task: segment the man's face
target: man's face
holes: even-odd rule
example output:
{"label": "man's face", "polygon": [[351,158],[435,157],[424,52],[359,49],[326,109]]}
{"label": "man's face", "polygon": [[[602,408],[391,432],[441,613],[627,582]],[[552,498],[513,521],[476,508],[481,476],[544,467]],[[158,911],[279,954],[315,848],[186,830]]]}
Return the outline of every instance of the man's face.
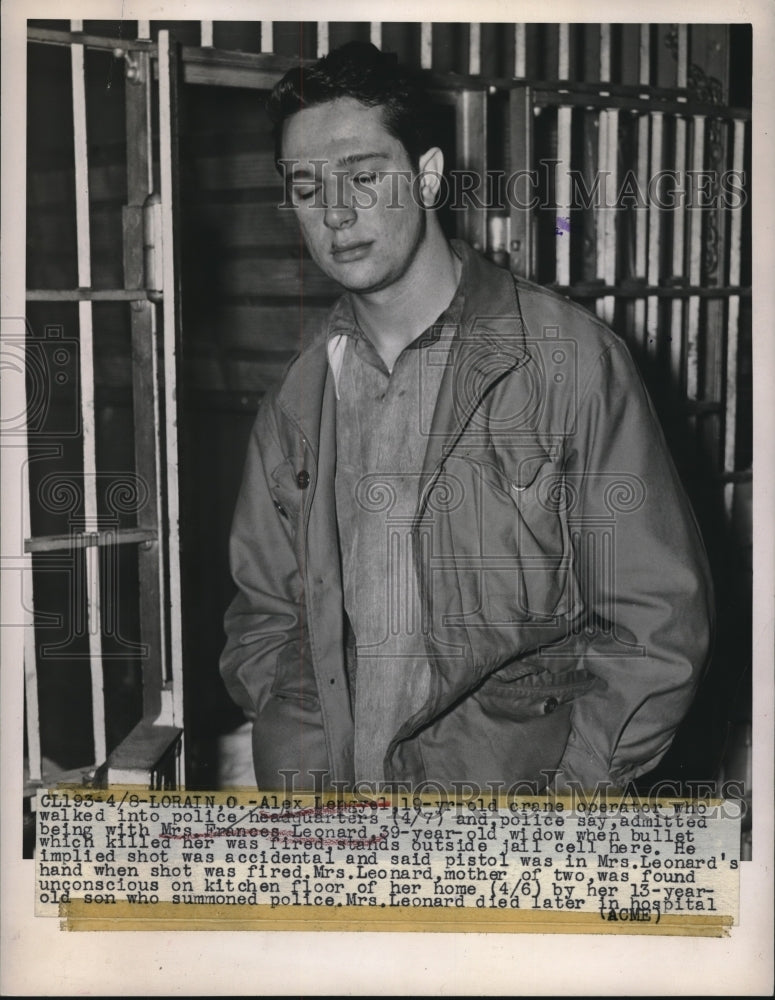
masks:
{"label": "man's face", "polygon": [[308,250],[321,269],[345,288],[356,293],[374,292],[390,286],[405,274],[422,243],[425,232],[425,214],[410,180],[413,171],[406,151],[401,142],[385,130],[380,107],[367,107],[352,98],[340,98],[296,113],[285,123],[282,146],[286,170],[286,183]]}

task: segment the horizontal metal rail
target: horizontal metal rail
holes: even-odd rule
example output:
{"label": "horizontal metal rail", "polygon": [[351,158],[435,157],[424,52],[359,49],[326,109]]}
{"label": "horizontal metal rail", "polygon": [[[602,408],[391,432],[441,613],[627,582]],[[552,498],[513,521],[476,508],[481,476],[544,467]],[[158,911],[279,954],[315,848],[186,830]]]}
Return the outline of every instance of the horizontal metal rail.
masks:
{"label": "horizontal metal rail", "polygon": [[637,299],[651,296],[670,299],[697,297],[710,299],[737,296],[744,298],[751,298],[751,288],[738,286],[716,286],[708,287],[697,285],[679,285],[661,286],[641,284],[630,284],[626,282],[616,285],[608,285],[592,282],[581,282],[568,286],[546,283],[546,287],[566,296],[575,297],[593,298],[611,296],[628,299]]}
{"label": "horizontal metal rail", "polygon": [[27,289],[26,294],[26,300],[43,302],[50,301],[70,301],[74,302],[93,301],[143,301],[148,300],[148,292],[143,289],[121,289],[99,290],[88,288],[79,288],[75,289]]}
{"label": "horizontal metal rail", "polygon": [[94,35],[83,32],[28,27],[27,37],[29,42],[52,45],[67,46],[74,44],[84,45],[84,47],[111,51],[118,48],[125,50],[152,52],[156,52],[156,44],[149,40],[125,38],[114,38]]}
{"label": "horizontal metal rail", "polygon": [[623,110],[643,114],[654,111],[689,117],[698,115],[726,120],[751,120],[751,109],[706,103],[689,100],[663,100],[656,97],[650,91],[634,93],[630,95],[612,95],[607,84],[602,84],[594,91],[584,92],[574,83],[570,90],[558,90],[556,86],[549,90],[544,90],[534,87],[534,102],[537,107],[573,107]]}
{"label": "horizontal metal rail", "polygon": [[127,529],[103,530],[91,532],[76,532],[27,538],[24,543],[24,552],[29,553],[68,550],[79,548],[100,547],[111,545],[137,544],[155,541],[158,537],[156,530],[150,529],[129,528]]}
{"label": "horizontal metal rail", "polygon": [[[751,120],[751,109],[718,105],[693,101],[688,89],[573,81],[542,81],[532,82],[535,104],[539,107],[556,106],[616,108],[634,111],[657,110],[680,115],[704,115],[726,119]],[[300,65],[309,65],[315,61],[268,52],[252,53],[229,50],[182,46],[181,53],[185,81],[189,83],[269,89],[287,69]],[[115,49],[145,51],[157,56],[157,44],[152,41],[102,37],[83,33],[36,28],[28,28],[29,42],[58,45],[82,44],[86,47],[111,51]],[[446,90],[464,90],[484,86],[507,92],[515,83],[522,85],[524,80],[483,74],[439,73],[429,69],[425,73],[430,83]]]}

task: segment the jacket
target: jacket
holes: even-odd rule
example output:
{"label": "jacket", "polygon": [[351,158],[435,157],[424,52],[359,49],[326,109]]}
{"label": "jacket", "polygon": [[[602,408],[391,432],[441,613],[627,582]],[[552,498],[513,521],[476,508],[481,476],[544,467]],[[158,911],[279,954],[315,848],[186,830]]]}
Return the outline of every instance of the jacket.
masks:
{"label": "jacket", "polygon": [[[654,767],[666,751],[692,697],[710,648],[712,593],[704,547],[645,388],[623,342],[587,311],[488,262],[464,244],[454,244],[464,261],[465,305],[436,403],[411,533],[431,680],[428,700],[395,733],[385,757],[385,780],[414,787],[429,780],[447,788],[464,781],[477,787],[542,787],[554,773],[561,787],[608,782],[617,788]],[[227,642],[219,665],[229,692],[253,719],[253,758],[259,787],[281,788],[291,775],[296,787],[344,786],[353,781],[353,723],[345,661],[352,643],[343,606],[334,494],[336,401],[324,330],[290,366],[281,385],[262,400],[249,445],[230,541],[231,570],[238,591],[225,617]]]}

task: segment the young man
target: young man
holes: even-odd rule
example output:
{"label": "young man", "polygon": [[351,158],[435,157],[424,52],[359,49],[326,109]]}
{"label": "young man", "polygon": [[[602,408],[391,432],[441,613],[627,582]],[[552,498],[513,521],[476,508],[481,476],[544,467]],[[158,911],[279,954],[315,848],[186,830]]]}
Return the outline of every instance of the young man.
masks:
{"label": "young man", "polygon": [[443,167],[443,153],[424,136],[420,92],[387,55],[354,42],[280,81],[269,100],[287,192],[314,262],[345,289],[314,344],[291,365],[282,385],[262,402],[251,441],[232,530],[231,562],[238,593],[228,612],[221,672],[234,698],[253,716],[255,779],[264,788],[436,783],[484,789],[609,784],[619,787],[653,767],[665,753],[692,697],[709,645],[711,594],[703,547],[644,388],[624,345],[588,312],[489,263],[462,242],[445,240],[435,210]]}

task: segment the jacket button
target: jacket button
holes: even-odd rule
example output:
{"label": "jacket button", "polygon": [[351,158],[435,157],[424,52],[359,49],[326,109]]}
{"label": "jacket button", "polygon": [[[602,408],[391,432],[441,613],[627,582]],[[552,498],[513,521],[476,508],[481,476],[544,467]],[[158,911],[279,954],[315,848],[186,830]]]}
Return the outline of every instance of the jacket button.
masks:
{"label": "jacket button", "polygon": [[543,713],[546,715],[553,713],[559,705],[558,699],[553,696],[546,698],[543,704]]}
{"label": "jacket button", "polygon": [[305,489],[309,486],[310,478],[308,471],[303,469],[297,474],[297,484],[300,489]]}
{"label": "jacket button", "polygon": [[280,515],[286,518],[288,517],[287,511],[281,503],[274,498],[273,503],[276,509]]}

